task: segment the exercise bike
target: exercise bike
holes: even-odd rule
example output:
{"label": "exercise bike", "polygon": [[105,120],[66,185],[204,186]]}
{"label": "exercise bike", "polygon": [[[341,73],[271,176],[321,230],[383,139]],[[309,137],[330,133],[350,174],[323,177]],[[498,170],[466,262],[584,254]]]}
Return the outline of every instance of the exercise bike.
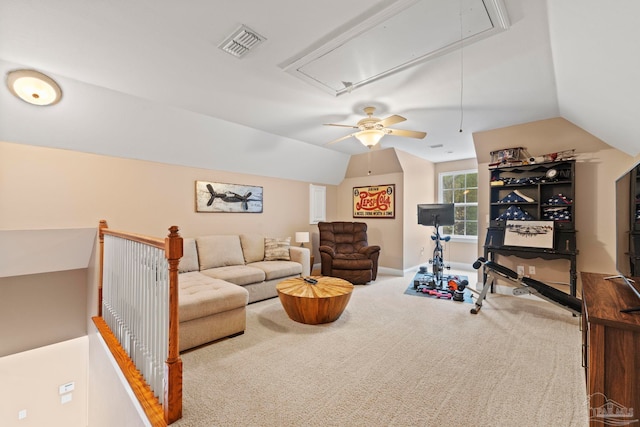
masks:
{"label": "exercise bike", "polygon": [[428,261],[432,266],[432,273],[434,277],[434,282],[441,288],[443,287],[445,280],[443,273],[445,269],[449,270],[450,266],[444,264],[444,258],[442,242],[449,242],[452,236],[441,236],[439,230],[439,225],[436,221],[435,226],[435,230],[431,237],[431,238],[435,243],[435,247],[433,253],[433,257]]}
{"label": "exercise bike", "polygon": [[[448,242],[452,238],[449,236],[442,236],[439,229],[441,225],[447,226],[454,225],[454,203],[446,204],[417,204],[418,224],[426,226],[432,226],[435,228],[430,240],[434,240],[435,246],[432,257],[429,261],[432,267],[432,276],[428,278],[428,285],[430,289],[448,289],[447,282],[450,276],[444,277],[444,269],[450,269],[450,266],[445,265],[442,242]],[[426,276],[426,267],[423,270],[422,266],[419,271]],[[424,280],[427,280],[425,276]]]}

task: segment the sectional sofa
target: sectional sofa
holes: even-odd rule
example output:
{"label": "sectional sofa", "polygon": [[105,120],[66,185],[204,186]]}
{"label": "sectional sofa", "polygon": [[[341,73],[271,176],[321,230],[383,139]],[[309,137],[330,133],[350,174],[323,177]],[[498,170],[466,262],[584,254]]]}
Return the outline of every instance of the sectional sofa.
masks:
{"label": "sectional sofa", "polygon": [[288,278],[310,275],[310,252],[308,248],[290,246],[290,238],[271,238],[256,234],[241,234],[237,235],[210,235],[183,239],[183,255],[179,267],[179,320],[180,352],[221,338],[243,333],[246,326],[246,304],[277,296],[276,284]]}

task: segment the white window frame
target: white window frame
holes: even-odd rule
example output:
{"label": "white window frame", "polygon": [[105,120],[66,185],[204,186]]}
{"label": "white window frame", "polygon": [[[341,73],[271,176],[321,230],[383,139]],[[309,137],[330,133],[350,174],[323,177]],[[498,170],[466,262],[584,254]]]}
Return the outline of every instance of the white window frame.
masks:
{"label": "white window frame", "polygon": [[326,187],[310,184],[310,209],[310,224],[313,225],[326,220]]}
{"label": "white window frame", "polygon": [[[465,174],[474,173],[478,174],[478,169],[469,169],[467,170],[459,170],[443,172],[440,172],[438,178],[438,199],[439,203],[443,203],[443,180],[445,176],[461,175]],[[451,238],[453,241],[470,242],[477,242],[479,236],[472,236],[451,234]],[[478,207],[478,203],[477,202],[473,203],[455,203],[456,206],[474,206]]]}

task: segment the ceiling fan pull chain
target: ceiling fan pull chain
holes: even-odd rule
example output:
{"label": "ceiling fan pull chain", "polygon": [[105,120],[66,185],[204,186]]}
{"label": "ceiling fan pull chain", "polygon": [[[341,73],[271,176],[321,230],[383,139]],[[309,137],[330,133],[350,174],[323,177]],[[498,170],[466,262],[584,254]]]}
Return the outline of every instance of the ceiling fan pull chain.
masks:
{"label": "ceiling fan pull chain", "polygon": [[463,95],[464,87],[463,83],[464,71],[464,58],[463,51],[464,41],[463,30],[462,7],[462,0],[460,0],[460,11],[459,15],[460,23],[460,121],[459,132],[462,133],[463,131],[463,119],[464,115],[463,108]]}

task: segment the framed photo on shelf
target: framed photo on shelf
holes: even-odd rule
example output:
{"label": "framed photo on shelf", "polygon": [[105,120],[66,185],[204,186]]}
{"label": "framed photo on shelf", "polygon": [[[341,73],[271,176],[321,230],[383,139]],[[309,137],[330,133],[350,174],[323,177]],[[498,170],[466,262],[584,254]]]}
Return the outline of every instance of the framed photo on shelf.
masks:
{"label": "framed photo on shelf", "polygon": [[554,221],[533,221],[507,220],[504,238],[504,246],[512,246],[553,249],[554,245]]}

